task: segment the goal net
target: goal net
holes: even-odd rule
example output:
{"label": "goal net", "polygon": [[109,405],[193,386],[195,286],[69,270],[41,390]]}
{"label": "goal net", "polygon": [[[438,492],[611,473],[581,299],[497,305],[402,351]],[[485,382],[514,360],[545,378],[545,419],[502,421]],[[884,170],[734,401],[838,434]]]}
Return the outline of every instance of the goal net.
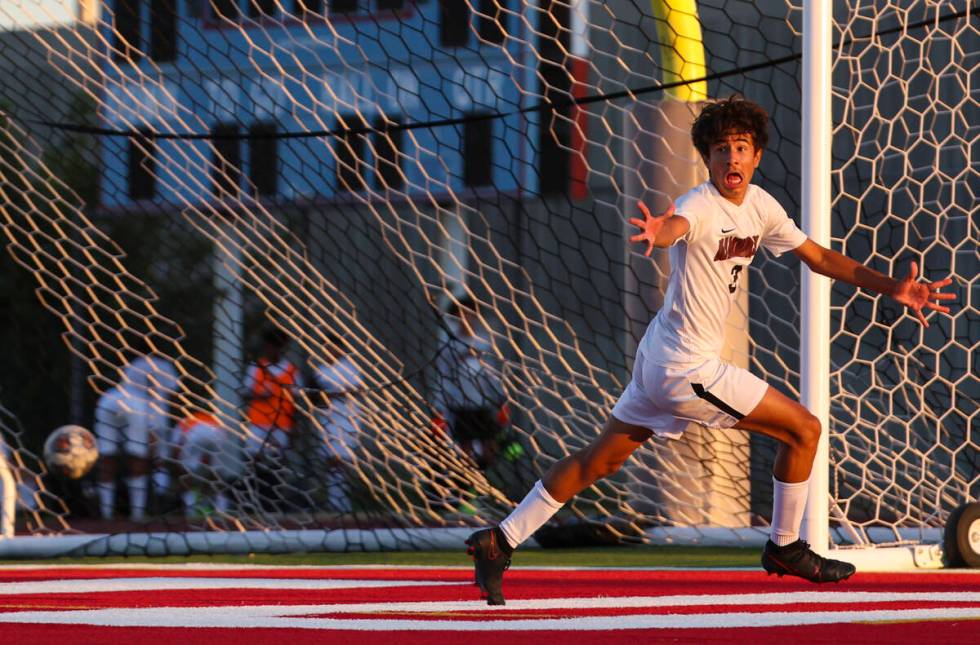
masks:
{"label": "goal net", "polygon": [[[0,323],[10,346],[0,385],[3,487],[16,509],[0,552],[19,555],[457,548],[470,529],[500,520],[550,465],[594,439],[628,379],[638,340],[661,304],[669,267],[665,253],[646,258],[627,242],[637,199],[657,210],[706,177],[688,133],[702,102],[741,92],[770,111],[770,143],[755,179],[800,221],[801,5],[780,1],[404,0],[118,0],[99,2],[8,0],[0,9],[0,220],[4,245]],[[835,542],[864,545],[936,541],[948,512],[978,495],[976,325],[977,226],[970,221],[978,179],[971,155],[977,132],[976,19],[960,2],[835,2],[832,246],[887,274],[904,274],[915,259],[930,279],[952,275],[959,302],[952,316],[933,315],[926,330],[887,299],[835,284],[832,297],[829,501]],[[652,440],[617,473],[572,501],[536,538],[539,543],[618,542],[757,544],[767,536],[774,444],[764,439],[691,425],[679,441]],[[795,398],[800,390],[800,266],[791,256],[762,256],[753,264],[728,327],[725,356]],[[47,472],[40,450],[48,432],[68,422],[96,430],[104,453],[90,476],[71,482]]]}

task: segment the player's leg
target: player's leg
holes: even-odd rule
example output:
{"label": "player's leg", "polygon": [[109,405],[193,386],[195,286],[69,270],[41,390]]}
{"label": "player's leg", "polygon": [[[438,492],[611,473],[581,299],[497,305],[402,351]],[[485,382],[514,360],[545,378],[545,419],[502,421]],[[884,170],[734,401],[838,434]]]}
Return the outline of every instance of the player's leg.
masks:
{"label": "player's leg", "polygon": [[96,407],[93,428],[97,441],[100,456],[98,466],[97,481],[100,515],[103,519],[111,519],[114,515],[116,492],[116,477],[119,465],[118,454],[120,449],[121,433],[119,416],[109,403],[103,400]]}
{"label": "player's leg", "polygon": [[587,447],[555,463],[544,477],[538,481],[513,512],[497,527],[476,532],[467,539],[468,552],[474,556],[477,581],[489,604],[504,604],[502,589],[502,574],[510,563],[510,556],[514,549],[522,543],[550,519],[568,500],[600,479],[617,471],[635,450],[652,435],[651,431],[642,427],[629,424],[611,416],[599,437]]}
{"label": "player's leg", "polygon": [[763,557],[763,566],[770,573],[796,575],[815,582],[841,581],[854,573],[854,567],[850,564],[823,558],[812,552],[807,544],[798,537],[807,498],[808,483],[821,431],[819,420],[802,405],[769,386],[762,399],[751,412],[736,423],[736,428],[767,435],[780,442],[773,469],[774,497],[770,539],[767,543]]}
{"label": "player's leg", "polygon": [[133,398],[129,402],[132,411],[127,415],[127,422],[125,426],[125,452],[127,456],[127,476],[126,481],[130,505],[130,520],[139,521],[145,518],[150,479],[149,475],[151,468],[151,435],[149,425],[151,411],[146,400]]}
{"label": "player's leg", "polygon": [[809,478],[821,431],[819,420],[799,403],[791,399],[774,388],[769,387],[762,399],[751,412],[735,424],[736,428],[764,434],[778,441],[779,445],[773,469],[773,474],[777,480],[788,483],[797,483],[806,482]]}

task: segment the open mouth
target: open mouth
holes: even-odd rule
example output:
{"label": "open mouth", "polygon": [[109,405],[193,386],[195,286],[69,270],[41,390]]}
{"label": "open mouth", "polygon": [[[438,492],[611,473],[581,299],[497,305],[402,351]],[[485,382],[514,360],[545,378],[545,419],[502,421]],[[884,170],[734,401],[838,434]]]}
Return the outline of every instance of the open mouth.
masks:
{"label": "open mouth", "polygon": [[735,189],[741,186],[743,182],[743,179],[740,173],[734,172],[730,172],[725,175],[724,182],[726,188],[730,189]]}

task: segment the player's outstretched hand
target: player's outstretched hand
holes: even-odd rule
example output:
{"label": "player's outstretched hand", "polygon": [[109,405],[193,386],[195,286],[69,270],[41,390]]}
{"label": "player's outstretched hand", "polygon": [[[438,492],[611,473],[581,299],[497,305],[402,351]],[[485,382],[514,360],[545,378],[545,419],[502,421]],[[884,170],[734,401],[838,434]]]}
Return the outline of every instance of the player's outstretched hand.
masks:
{"label": "player's outstretched hand", "polygon": [[928,323],[922,312],[923,307],[948,314],[951,308],[938,304],[938,301],[946,301],[956,299],[956,294],[941,292],[942,287],[948,286],[952,282],[951,278],[933,282],[918,282],[918,264],[912,260],[908,276],[899,282],[893,295],[894,299],[914,311],[919,321],[924,327],[928,327]]}
{"label": "player's outstretched hand", "polygon": [[631,242],[638,242],[647,241],[647,247],[644,255],[649,256],[652,252],[657,235],[663,226],[665,221],[673,215],[675,208],[673,202],[661,215],[653,216],[643,202],[638,202],[638,206],[645,219],[634,218],[630,218],[630,223],[635,226],[641,229],[642,232],[629,237]]}

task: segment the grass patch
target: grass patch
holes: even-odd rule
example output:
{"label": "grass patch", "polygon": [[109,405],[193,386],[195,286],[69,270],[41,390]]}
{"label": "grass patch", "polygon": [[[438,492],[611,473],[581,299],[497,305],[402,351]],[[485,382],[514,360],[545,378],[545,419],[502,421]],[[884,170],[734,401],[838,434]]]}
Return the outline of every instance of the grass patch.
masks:
{"label": "grass patch", "polygon": [[[514,559],[514,566],[680,567],[694,567],[759,566],[759,549],[738,548],[671,546],[624,546],[575,549],[527,549],[518,551]],[[320,565],[470,566],[472,561],[462,550],[449,551],[316,553],[284,554],[210,555],[152,557],[106,557],[60,558],[41,560],[12,560],[0,561],[4,564],[23,564],[96,565],[113,563],[136,564],[171,564],[200,563],[277,566]]]}

